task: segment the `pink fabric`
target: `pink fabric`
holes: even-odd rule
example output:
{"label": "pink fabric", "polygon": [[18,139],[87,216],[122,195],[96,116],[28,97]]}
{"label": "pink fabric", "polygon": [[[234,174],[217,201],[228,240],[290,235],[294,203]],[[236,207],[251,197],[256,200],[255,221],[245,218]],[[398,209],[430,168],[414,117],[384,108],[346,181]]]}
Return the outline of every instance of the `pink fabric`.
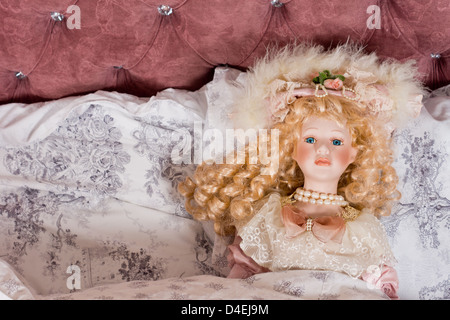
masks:
{"label": "pink fabric", "polygon": [[[333,241],[336,242],[341,243],[345,230],[345,221],[343,218],[336,216],[325,216],[313,219],[311,231],[317,239],[323,242]],[[286,234],[289,239],[297,236],[307,230],[307,215],[292,205],[287,205],[282,208],[282,221],[286,228]]]}
{"label": "pink fabric", "polygon": [[269,272],[270,270],[266,268],[260,266],[251,258],[246,255],[242,250],[239,245],[242,240],[240,236],[236,236],[233,243],[229,247],[229,253],[227,257],[231,270],[227,278],[235,278],[244,279],[256,274],[260,273]]}
{"label": "pink fabric", "polygon": [[376,267],[378,272],[366,272],[362,274],[361,278],[374,288],[380,289],[388,296],[392,299],[398,299],[397,290],[398,292],[399,284],[397,273],[395,269],[391,266],[383,265],[380,271],[378,267]]}
{"label": "pink fabric", "polygon": [[[271,102],[269,107],[270,111],[273,115],[277,115],[287,107],[287,103],[295,97],[299,97],[312,96],[316,94],[315,88],[303,88],[299,89],[296,89],[291,92],[286,92],[282,91],[275,96]],[[328,94],[333,95],[339,96],[343,96],[343,91],[339,90],[327,89]],[[351,91],[346,91],[345,96],[353,98],[357,96]],[[317,95],[322,95],[326,93],[321,89],[317,90]]]}
{"label": "pink fabric", "polygon": [[[47,100],[104,89],[130,93],[140,96],[149,96],[165,88],[197,89],[212,79],[213,68],[224,63],[242,70],[252,65],[255,60],[263,56],[267,47],[275,43],[281,46],[294,40],[311,42],[329,47],[350,40],[365,45],[368,52],[376,51],[381,58],[395,58],[399,60],[416,59],[425,84],[435,87],[449,84],[450,63],[444,63],[450,56],[450,25],[448,21],[450,2],[439,0],[426,1],[404,0],[381,1],[365,0],[346,2],[344,6],[341,0],[317,1],[295,0],[279,0],[284,6],[274,7],[269,0],[226,1],[220,0],[144,0],[140,1],[110,0],[1,0],[0,8],[0,104],[15,101],[29,102]],[[74,12],[67,9],[71,4],[80,8],[80,29],[71,29],[70,18],[74,18]],[[162,15],[157,11],[160,4],[168,5],[173,9],[171,15]],[[49,14],[55,11],[64,14],[64,21],[54,21]],[[20,70],[26,77],[15,77]],[[378,19],[373,7],[374,3],[378,8]],[[439,53],[439,59],[430,56]]]}

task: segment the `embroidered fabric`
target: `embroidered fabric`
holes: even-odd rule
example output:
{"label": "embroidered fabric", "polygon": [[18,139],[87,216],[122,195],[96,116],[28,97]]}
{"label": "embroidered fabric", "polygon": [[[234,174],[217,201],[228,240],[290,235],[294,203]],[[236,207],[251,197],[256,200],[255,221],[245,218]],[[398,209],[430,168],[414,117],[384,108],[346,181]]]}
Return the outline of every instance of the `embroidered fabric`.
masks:
{"label": "embroidered fabric", "polygon": [[244,225],[238,227],[238,234],[242,239],[240,246],[245,253],[261,266],[274,271],[293,269],[306,269],[327,270],[343,272],[355,278],[359,278],[366,270],[375,267],[380,268],[384,265],[393,266],[396,262],[388,242],[384,228],[375,216],[363,211],[358,218],[352,221],[346,221],[346,229],[341,244],[333,241],[323,242],[318,239],[310,232],[305,232],[293,238],[287,238],[281,215],[281,208],[280,195],[275,192],[260,201],[264,202],[253,218]]}

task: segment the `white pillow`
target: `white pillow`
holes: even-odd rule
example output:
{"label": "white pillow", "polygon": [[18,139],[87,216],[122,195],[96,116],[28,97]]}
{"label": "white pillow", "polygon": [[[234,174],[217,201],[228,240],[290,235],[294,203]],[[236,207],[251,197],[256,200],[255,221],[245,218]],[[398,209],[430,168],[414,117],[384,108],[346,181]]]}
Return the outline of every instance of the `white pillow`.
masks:
{"label": "white pillow", "polygon": [[450,275],[450,231],[450,159],[450,106],[449,85],[431,94],[429,98],[425,100],[425,107],[418,118],[413,121],[404,129],[397,132],[395,136],[396,150],[396,160],[394,165],[400,178],[399,189],[402,193],[402,197],[399,203],[394,209],[391,216],[382,219],[390,240],[393,251],[398,260],[397,271],[399,275],[400,284],[399,295],[401,299],[449,299]]}

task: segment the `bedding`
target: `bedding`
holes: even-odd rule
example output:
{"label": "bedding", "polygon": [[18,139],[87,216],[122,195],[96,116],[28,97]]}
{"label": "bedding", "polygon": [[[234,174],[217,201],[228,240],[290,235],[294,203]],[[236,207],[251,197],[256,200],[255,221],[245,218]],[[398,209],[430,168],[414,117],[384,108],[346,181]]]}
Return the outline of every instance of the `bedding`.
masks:
{"label": "bedding", "polygon": [[[135,280],[113,284],[106,284],[71,293],[53,294],[44,297],[45,299],[64,300],[109,300],[113,299],[128,300],[218,300],[296,300],[300,299],[307,300],[319,299],[324,300],[353,300],[358,299],[383,300],[388,298],[381,291],[368,287],[364,281],[350,278],[342,273],[316,270],[290,270],[292,271],[277,272],[262,274],[245,279],[230,279],[209,275],[202,275],[186,277],[181,276],[163,279],[156,281]],[[0,293],[4,292],[5,297],[16,299],[31,299],[40,297],[32,294],[14,274],[4,262],[0,267],[3,273],[9,272],[11,276],[7,283],[3,284]]]}
{"label": "bedding", "polygon": [[[193,172],[199,149],[212,160],[218,153],[204,151],[220,150],[220,138],[231,125],[229,114],[234,98],[245,82],[245,73],[231,67],[217,67],[212,80],[198,90],[166,89],[151,97],[144,98],[122,93],[104,91],[31,104],[13,103],[3,105],[0,111],[0,290],[1,298],[22,299],[383,299],[388,298],[377,288],[339,273],[311,270],[297,270],[261,274],[245,280],[226,279],[228,268],[226,247],[231,239],[215,235],[210,224],[194,221],[184,209],[183,200],[176,190],[177,183]],[[430,93],[419,117],[395,133],[396,153],[395,166],[399,174],[402,199],[390,216],[381,219],[398,262],[397,269],[400,281],[399,299],[449,299],[450,185],[447,178],[450,174],[449,152],[450,140],[449,86]]]}

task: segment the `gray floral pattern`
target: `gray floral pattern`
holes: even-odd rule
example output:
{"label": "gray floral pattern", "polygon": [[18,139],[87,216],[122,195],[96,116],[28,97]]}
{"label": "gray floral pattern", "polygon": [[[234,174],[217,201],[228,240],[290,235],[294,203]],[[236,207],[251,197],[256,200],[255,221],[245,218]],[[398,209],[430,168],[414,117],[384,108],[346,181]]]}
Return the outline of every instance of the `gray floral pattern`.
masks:
{"label": "gray floral pattern", "polygon": [[140,280],[157,280],[162,279],[166,268],[163,259],[147,254],[145,249],[141,249],[137,252],[131,252],[123,244],[108,254],[113,257],[114,260],[122,260],[120,269],[118,270],[121,275],[123,280],[129,281]]}
{"label": "gray floral pattern", "polygon": [[450,290],[449,292],[450,284],[450,277],[446,277],[448,278],[440,282],[435,285],[422,287],[419,292],[419,298],[421,299],[428,300],[433,299],[431,300],[436,300],[440,299],[449,300],[450,298]]}
{"label": "gray floral pattern", "polygon": [[274,285],[274,289],[275,291],[284,293],[298,297],[304,296],[305,290],[304,286],[295,284],[290,281],[286,280],[282,280]]}
{"label": "gray floral pattern", "polygon": [[355,280],[344,274],[330,271],[316,271],[325,274],[318,279],[310,276],[310,270],[292,270],[285,272],[273,272],[261,274],[249,281],[244,281],[240,279],[230,279],[208,275],[189,277],[178,277],[160,280],[147,285],[141,285],[141,281],[137,281],[108,286],[90,288],[84,292],[78,292],[62,295],[54,295],[44,298],[57,299],[90,299],[100,297],[108,297],[117,299],[200,300],[233,300],[240,299],[263,300],[285,300],[334,299],[338,300],[353,299],[368,299],[381,300],[387,297],[379,290],[370,289],[362,280]]}
{"label": "gray floral pattern", "polygon": [[[72,273],[65,272],[71,266],[79,267],[80,273],[76,275],[81,289],[112,283],[139,281],[155,281],[179,275],[218,274],[212,263],[212,245],[206,238],[200,224],[191,219],[185,210],[176,188],[178,182],[191,172],[193,166],[172,164],[170,156],[171,150],[176,141],[171,138],[174,129],[189,125],[173,117],[188,112],[181,106],[175,106],[180,112],[141,116],[129,116],[114,103],[96,102],[75,108],[46,136],[29,143],[12,147],[0,147],[0,192],[0,258],[8,263],[27,280],[38,294],[77,292],[65,282]],[[170,246],[176,234],[181,235],[188,241],[179,242],[174,246]],[[106,293],[96,298],[110,298]]]}
{"label": "gray floral pattern", "polygon": [[434,120],[424,108],[420,117],[405,128],[398,131],[395,137],[398,157],[394,165],[400,177],[399,189],[402,194],[402,198],[389,217],[385,217],[381,220],[388,234],[393,251],[398,261],[396,269],[399,275],[400,285],[399,294],[400,298],[409,299],[443,299],[447,296],[450,289],[449,272],[450,257],[448,244],[450,240],[450,191],[448,180],[450,173],[449,157],[450,153],[450,127],[444,123]]}
{"label": "gray floral pattern", "polygon": [[[52,192],[45,192],[33,189],[25,188],[20,188],[17,193],[11,193],[0,196],[0,215],[11,223],[11,228],[7,229],[11,242],[11,249],[7,256],[9,261],[16,265],[19,270],[18,262],[22,256],[26,256],[43,237],[44,233],[48,233],[49,239],[47,249],[47,257],[45,260],[45,273],[54,276],[60,266],[58,257],[64,246],[77,247],[76,241],[77,235],[72,233],[70,229],[63,227],[61,221],[63,214],[61,208],[63,206],[80,204],[86,200],[82,197],[77,197],[66,194],[56,194]],[[53,221],[50,227],[47,221]]]}
{"label": "gray floral pattern", "polygon": [[[409,130],[405,130],[397,137],[397,141],[404,147],[401,157],[407,165],[406,172],[401,182],[410,184],[414,192],[404,195],[398,206],[396,214],[403,217],[413,215],[418,224],[420,241],[424,248],[438,248],[441,244],[438,238],[438,225],[444,223],[448,228],[450,221],[450,199],[444,196],[442,192],[443,184],[437,180],[443,170],[442,166],[446,164],[449,154],[446,145],[437,146],[432,134],[428,131],[424,132],[423,136],[414,136]],[[397,225],[388,231],[393,236],[397,230],[400,221],[396,220]]]}
{"label": "gray floral pattern", "polygon": [[59,186],[60,190],[74,189],[81,192],[88,193],[93,192],[102,198],[116,194],[117,190],[122,187],[123,183],[119,173],[125,172],[125,165],[130,162],[130,155],[123,150],[123,145],[120,141],[122,133],[114,124],[114,118],[104,112],[100,105],[91,105],[88,110],[81,115],[73,115],[65,120],[56,131],[42,141],[35,143],[30,146],[8,149],[4,161],[5,166],[10,173],[21,177],[34,179],[38,182],[45,182]]}
{"label": "gray floral pattern", "polygon": [[[158,199],[165,204],[170,204],[175,207],[176,214],[186,217],[191,217],[185,210],[183,206],[178,205],[184,200],[177,190],[178,183],[194,172],[195,168],[190,159],[185,159],[187,163],[175,164],[172,160],[172,151],[179,140],[178,133],[173,129],[181,127],[180,123],[173,120],[169,121],[161,116],[153,116],[149,118],[136,118],[141,125],[131,133],[136,142],[134,149],[138,155],[145,156],[148,161],[145,176],[146,181],[145,186],[146,193],[149,197]],[[167,183],[160,183],[162,179]]]}

